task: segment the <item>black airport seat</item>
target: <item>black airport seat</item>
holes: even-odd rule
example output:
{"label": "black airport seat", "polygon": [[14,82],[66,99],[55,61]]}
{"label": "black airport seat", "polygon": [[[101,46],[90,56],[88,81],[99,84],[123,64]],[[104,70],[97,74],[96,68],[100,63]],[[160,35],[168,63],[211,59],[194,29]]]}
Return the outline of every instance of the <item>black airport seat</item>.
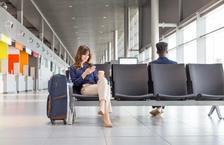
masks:
{"label": "black airport seat", "polygon": [[154,99],[157,100],[171,101],[180,100],[193,99],[194,97],[194,95],[192,94],[188,94],[187,91],[187,79],[186,75],[185,68],[184,64],[150,64],[152,79],[153,85]]}
{"label": "black airport seat", "polygon": [[[76,89],[74,85],[73,87],[73,91],[72,96],[76,98],[77,100],[82,101],[98,101],[99,99],[97,95],[95,96],[84,95],[76,93]],[[108,82],[110,78],[110,73],[111,65],[109,64],[96,64],[93,66],[96,66],[96,70],[99,71],[101,70],[105,72],[105,76],[107,80],[108,78]]]}
{"label": "black airport seat", "polygon": [[110,81],[111,71],[111,64],[107,63],[108,64],[97,64],[93,65],[96,66],[96,70],[99,71],[101,70],[105,72],[105,76],[108,81]]}
{"label": "black airport seat", "polygon": [[114,97],[117,100],[124,100],[128,101],[139,100],[144,100],[149,99],[152,95],[153,94],[148,94],[148,76],[147,65],[145,64],[113,64],[112,67],[112,79],[113,89],[112,89]]}
{"label": "black airport seat", "polygon": [[192,82],[193,92],[193,93],[197,95],[196,100],[207,100],[224,100],[224,79],[223,68],[222,64],[188,64],[191,82]]}

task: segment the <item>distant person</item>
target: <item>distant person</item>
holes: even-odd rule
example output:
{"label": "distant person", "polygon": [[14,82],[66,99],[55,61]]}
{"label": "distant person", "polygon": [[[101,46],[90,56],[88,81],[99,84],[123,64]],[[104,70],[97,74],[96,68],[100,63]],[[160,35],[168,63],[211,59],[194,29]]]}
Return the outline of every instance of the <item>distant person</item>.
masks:
{"label": "distant person", "polygon": [[[149,63],[150,64],[176,64],[178,63],[167,58],[168,50],[167,51],[168,45],[166,42],[160,42],[156,44],[157,52],[157,53],[159,56],[160,57],[156,60]],[[149,113],[153,116],[161,115],[159,114],[163,113],[164,105],[163,107],[159,106],[153,106],[154,109]]]}
{"label": "distant person", "polygon": [[75,88],[78,93],[89,96],[94,95],[94,96],[98,94],[100,103],[99,104],[99,114],[102,115],[102,119],[105,127],[112,127],[112,125],[109,114],[112,110],[111,109],[111,104],[110,100],[111,96],[110,91],[110,87],[108,84],[107,80],[104,75],[104,71],[96,71],[95,66],[94,66],[90,63],[91,57],[91,52],[88,46],[83,45],[79,46],[79,47],[75,56],[75,62],[70,68],[70,76]]}

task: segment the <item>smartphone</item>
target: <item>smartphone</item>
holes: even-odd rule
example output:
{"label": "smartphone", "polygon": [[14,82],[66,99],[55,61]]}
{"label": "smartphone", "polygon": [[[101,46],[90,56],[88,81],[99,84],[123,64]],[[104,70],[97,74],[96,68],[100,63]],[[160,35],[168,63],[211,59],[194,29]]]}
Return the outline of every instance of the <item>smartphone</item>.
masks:
{"label": "smartphone", "polygon": [[88,67],[91,69],[95,69],[96,67],[97,66],[92,66],[94,65]]}

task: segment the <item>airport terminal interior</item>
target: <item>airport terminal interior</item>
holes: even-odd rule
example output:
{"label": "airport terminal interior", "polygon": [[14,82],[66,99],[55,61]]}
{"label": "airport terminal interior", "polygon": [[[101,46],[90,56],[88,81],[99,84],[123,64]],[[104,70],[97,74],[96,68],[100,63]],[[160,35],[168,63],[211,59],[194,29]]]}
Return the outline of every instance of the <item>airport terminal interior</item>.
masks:
{"label": "airport terminal interior", "polygon": [[[223,71],[224,57],[224,0],[0,0],[0,145],[127,145],[224,145],[224,75]],[[91,63],[96,66],[96,70],[103,70],[109,87],[110,101],[112,105],[112,110],[109,114],[113,126],[106,126],[102,119],[107,111],[99,114],[99,96],[96,98],[76,93],[75,83],[71,75],[71,67],[75,66],[77,60],[75,56],[80,45],[90,48],[92,56]],[[66,109],[65,119],[58,118],[50,119],[51,111],[59,112]],[[154,64],[149,62],[165,58],[179,64]],[[65,89],[64,96],[56,95],[54,100],[51,88],[63,86],[59,89],[54,89],[55,93]],[[56,84],[52,87],[57,77],[64,78],[65,84]],[[166,106],[158,109],[151,106]],[[165,56],[159,56],[161,49]],[[155,115],[152,110],[160,111]],[[158,46],[162,42],[164,49]],[[58,102],[64,100],[64,104]]]}

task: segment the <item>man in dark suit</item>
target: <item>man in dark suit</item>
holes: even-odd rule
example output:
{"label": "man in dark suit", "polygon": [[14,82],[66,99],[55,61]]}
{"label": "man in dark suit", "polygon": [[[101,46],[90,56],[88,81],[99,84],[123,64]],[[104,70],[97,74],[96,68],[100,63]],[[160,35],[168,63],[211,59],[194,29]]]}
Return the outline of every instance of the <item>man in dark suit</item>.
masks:
{"label": "man in dark suit", "polygon": [[[156,44],[157,52],[157,53],[159,56],[159,58],[158,59],[151,62],[148,64],[176,64],[178,63],[167,58],[168,50],[167,51],[168,45],[166,42],[160,42]],[[152,107],[156,109],[154,109],[149,113],[153,116],[161,115],[159,114],[163,113],[164,105],[163,107],[159,106],[154,106]]]}

